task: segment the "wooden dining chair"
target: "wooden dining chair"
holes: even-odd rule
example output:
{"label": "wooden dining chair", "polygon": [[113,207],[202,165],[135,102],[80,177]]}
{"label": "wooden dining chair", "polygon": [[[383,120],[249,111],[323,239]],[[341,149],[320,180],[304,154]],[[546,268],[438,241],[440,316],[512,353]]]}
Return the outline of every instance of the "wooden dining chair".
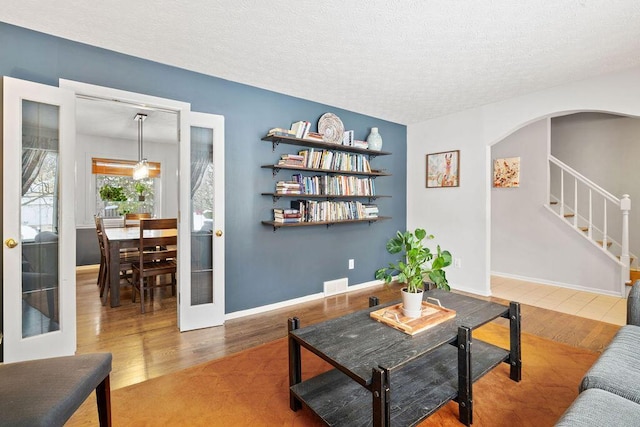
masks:
{"label": "wooden dining chair", "polygon": [[102,294],[106,278],[107,271],[106,264],[106,260],[103,241],[103,228],[100,219],[97,215],[94,215],[95,224],[96,228],[96,232],[100,253],[100,264],[98,276],[97,281],[97,285],[100,289],[100,293]]}
{"label": "wooden dining chair", "polygon": [[[101,250],[103,251],[102,255],[105,259],[105,266],[103,270],[103,276],[101,280],[99,277],[100,287],[100,296],[103,305],[106,305],[110,288],[112,285],[110,282],[110,265],[111,258],[109,242],[104,233],[104,222],[103,218],[99,218],[97,222],[99,229],[98,235],[101,237]],[[126,280],[126,284],[132,284],[133,271],[133,265],[139,261],[139,254],[137,250],[129,250],[125,251],[121,251],[119,255],[120,283],[115,285],[119,287],[122,280]]]}
{"label": "wooden dining chair", "polygon": [[[172,295],[176,295],[177,251],[177,218],[167,219],[140,219],[139,262],[133,265],[133,282],[132,299],[134,303],[136,291],[140,296],[141,313],[145,313],[145,290],[149,290],[150,300],[153,299],[154,288],[159,287],[172,286]],[[171,280],[167,283],[157,283],[157,277],[170,274]]]}
{"label": "wooden dining chair", "polygon": [[151,213],[128,213],[126,214],[125,215],[125,226],[128,227],[135,227],[139,226],[139,220],[142,219],[150,219],[151,217]]}

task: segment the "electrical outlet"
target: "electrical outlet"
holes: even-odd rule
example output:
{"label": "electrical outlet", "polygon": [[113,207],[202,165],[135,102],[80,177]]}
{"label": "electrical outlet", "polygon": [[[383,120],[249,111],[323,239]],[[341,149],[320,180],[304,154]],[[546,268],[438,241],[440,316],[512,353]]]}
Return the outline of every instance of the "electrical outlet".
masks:
{"label": "electrical outlet", "polygon": [[348,266],[349,269],[351,270],[355,268],[355,263],[354,259],[349,259]]}
{"label": "electrical outlet", "polygon": [[454,261],[454,267],[459,268],[461,268],[461,259],[459,258],[455,258]]}

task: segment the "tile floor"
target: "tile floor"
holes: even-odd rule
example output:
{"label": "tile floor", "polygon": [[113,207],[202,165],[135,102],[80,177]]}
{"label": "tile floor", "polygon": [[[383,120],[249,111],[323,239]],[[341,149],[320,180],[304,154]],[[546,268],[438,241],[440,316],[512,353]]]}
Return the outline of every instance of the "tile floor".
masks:
{"label": "tile floor", "polygon": [[492,296],[517,301],[521,303],[574,315],[618,325],[624,325],[626,321],[626,299],[617,297],[602,295],[594,293],[569,289],[502,277],[492,276],[491,282]]}

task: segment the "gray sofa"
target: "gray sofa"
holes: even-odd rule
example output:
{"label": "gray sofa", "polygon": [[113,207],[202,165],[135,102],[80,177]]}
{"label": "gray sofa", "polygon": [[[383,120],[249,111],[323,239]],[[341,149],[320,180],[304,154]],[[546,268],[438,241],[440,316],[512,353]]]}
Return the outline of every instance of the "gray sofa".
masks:
{"label": "gray sofa", "polygon": [[585,375],[579,387],[579,394],[577,398],[559,420],[556,426],[587,426],[591,427],[598,426],[635,427],[640,426],[640,280],[635,282],[628,297],[627,306],[627,324],[620,329],[594,364]]}

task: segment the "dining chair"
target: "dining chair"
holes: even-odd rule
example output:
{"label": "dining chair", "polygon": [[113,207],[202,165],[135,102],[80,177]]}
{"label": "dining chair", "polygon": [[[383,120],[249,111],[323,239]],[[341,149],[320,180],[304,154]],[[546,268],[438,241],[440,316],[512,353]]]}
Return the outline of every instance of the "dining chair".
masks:
{"label": "dining chair", "polygon": [[108,271],[106,265],[106,260],[103,240],[104,236],[102,224],[98,215],[94,215],[95,224],[96,228],[96,232],[100,253],[100,264],[98,276],[97,281],[97,285],[100,290],[101,295],[105,284],[106,276]]}
{"label": "dining chair", "polygon": [[[105,259],[105,266],[103,270],[103,276],[101,280],[99,277],[100,285],[100,296],[103,305],[106,305],[108,298],[109,291],[111,286],[109,273],[111,262],[111,258],[109,241],[104,232],[104,218],[99,218],[97,222],[100,231],[98,234],[101,239],[101,250],[103,251],[102,255]],[[139,254],[137,250],[127,250],[125,251],[120,251],[119,258],[120,281],[125,280],[130,285],[132,277],[132,266],[139,261]],[[116,286],[120,286],[119,282]]]}
{"label": "dining chair", "polygon": [[[145,313],[145,291],[149,291],[151,301],[153,298],[154,288],[160,287],[171,286],[172,290],[172,295],[176,295],[177,247],[177,218],[169,218],[167,219],[140,219],[139,260],[133,267],[133,280],[132,301],[135,302],[136,290],[140,297],[141,313]],[[158,283],[157,277],[170,274],[171,278],[169,283]]]}
{"label": "dining chair", "polygon": [[125,215],[125,226],[128,227],[135,227],[139,226],[139,220],[142,219],[150,219],[151,217],[151,213],[128,213],[126,214]]}

